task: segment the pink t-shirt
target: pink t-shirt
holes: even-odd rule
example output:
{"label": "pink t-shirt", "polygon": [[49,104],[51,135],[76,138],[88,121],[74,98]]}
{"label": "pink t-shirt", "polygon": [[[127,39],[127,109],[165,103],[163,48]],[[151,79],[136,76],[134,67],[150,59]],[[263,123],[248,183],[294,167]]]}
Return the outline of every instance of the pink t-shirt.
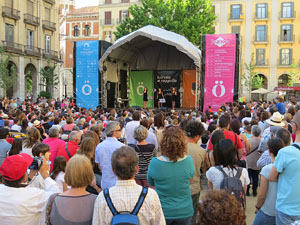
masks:
{"label": "pink t-shirt", "polygon": [[45,138],[47,139],[43,140],[43,143],[48,144],[50,148],[50,152],[51,154],[49,158],[50,162],[51,160],[50,168],[50,172],[52,171],[55,158],[56,158],[58,151],[61,145],[65,145],[65,142],[62,140],[57,138],[53,138],[49,137],[51,138]]}

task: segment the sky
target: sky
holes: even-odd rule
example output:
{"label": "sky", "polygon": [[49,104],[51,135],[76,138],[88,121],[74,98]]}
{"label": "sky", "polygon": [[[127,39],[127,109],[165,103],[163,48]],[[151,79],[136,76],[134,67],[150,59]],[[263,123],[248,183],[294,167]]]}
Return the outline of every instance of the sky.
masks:
{"label": "sky", "polygon": [[75,0],[75,7],[78,8],[89,6],[94,6],[98,5],[99,0]]}

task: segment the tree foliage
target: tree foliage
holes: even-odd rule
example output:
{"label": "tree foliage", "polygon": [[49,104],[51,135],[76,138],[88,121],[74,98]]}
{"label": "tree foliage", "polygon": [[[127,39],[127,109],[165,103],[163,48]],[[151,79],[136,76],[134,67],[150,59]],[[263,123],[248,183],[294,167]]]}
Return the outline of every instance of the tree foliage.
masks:
{"label": "tree foliage", "polygon": [[289,70],[290,73],[288,77],[289,78],[288,80],[288,84],[287,82],[288,87],[293,87],[294,83],[299,83],[300,77],[300,70],[298,66],[294,63],[293,62],[290,68],[290,72]]}
{"label": "tree foliage", "polygon": [[4,96],[6,96],[6,92],[9,88],[13,87],[17,80],[18,76],[14,64],[10,64],[11,57],[10,55],[4,56],[4,51],[2,47],[0,45],[0,86],[3,90],[4,94]]}
{"label": "tree foliage", "polygon": [[242,76],[242,81],[244,84],[244,85],[249,93],[249,101],[251,98],[251,94],[252,88],[257,88],[253,86],[253,81],[256,82],[258,81],[258,79],[254,77],[260,77],[256,71],[255,72],[256,66],[256,64],[254,60],[254,55],[252,52],[251,59],[251,60],[249,64],[246,63],[244,64],[246,73],[243,73]]}
{"label": "tree foliage", "polygon": [[40,86],[46,87],[47,92],[51,93],[54,87],[55,89],[58,87],[56,87],[59,83],[59,78],[58,74],[55,73],[56,65],[50,66],[49,64],[50,64],[48,60],[48,64],[49,65],[40,70],[41,80]]}
{"label": "tree foliage", "polygon": [[118,27],[116,32],[114,33],[117,39],[147,25],[153,25],[183,35],[196,46],[201,46],[201,36],[204,34],[209,34],[214,33],[213,28],[216,17],[214,14],[211,0],[142,0],[140,6],[136,5],[136,4],[129,7],[130,16],[124,19]]}

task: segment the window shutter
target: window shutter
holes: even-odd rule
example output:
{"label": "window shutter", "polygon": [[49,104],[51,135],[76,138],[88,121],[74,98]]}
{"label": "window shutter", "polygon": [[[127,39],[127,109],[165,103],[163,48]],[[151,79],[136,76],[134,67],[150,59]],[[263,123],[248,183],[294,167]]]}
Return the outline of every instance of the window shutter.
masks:
{"label": "window shutter", "polygon": [[266,12],[265,18],[266,18],[270,17],[268,15],[268,5],[269,4],[265,3],[265,14]]}
{"label": "window shutter", "polygon": [[121,24],[122,20],[122,10],[120,10],[119,13],[119,21]]}
{"label": "window shutter", "polygon": [[256,49],[256,64],[258,64],[259,56],[259,49]]}
{"label": "window shutter", "polygon": [[283,41],[284,40],[283,35],[283,25],[281,25],[280,28],[280,41]]}
{"label": "window shutter", "polygon": [[255,41],[259,40],[256,38],[258,38],[257,31],[257,25],[255,28]]}
{"label": "window shutter", "polygon": [[291,37],[291,41],[295,41],[293,39],[293,24],[290,25],[291,32],[290,33]]}
{"label": "window shutter", "polygon": [[280,55],[279,64],[282,65],[282,49],[280,49]]}
{"label": "window shutter", "polygon": [[231,10],[230,17],[232,20],[233,16],[233,5],[231,5]]}
{"label": "window shutter", "polygon": [[256,4],[256,18],[258,18],[258,4]]}
{"label": "window shutter", "polygon": [[290,66],[293,62],[293,58],[291,57],[293,57],[292,50],[294,49],[289,49],[289,64]]}
{"label": "window shutter", "polygon": [[281,19],[283,16],[283,3],[281,3]]}
{"label": "window shutter", "polygon": [[[240,3],[240,13],[239,18],[243,17],[242,16],[242,5]],[[244,18],[244,13],[243,16]]]}
{"label": "window shutter", "polygon": [[265,40],[267,43],[268,39],[268,27],[269,26],[265,25]]}
{"label": "window shutter", "polygon": [[294,12],[294,2],[291,2],[291,16],[292,18],[295,17]]}

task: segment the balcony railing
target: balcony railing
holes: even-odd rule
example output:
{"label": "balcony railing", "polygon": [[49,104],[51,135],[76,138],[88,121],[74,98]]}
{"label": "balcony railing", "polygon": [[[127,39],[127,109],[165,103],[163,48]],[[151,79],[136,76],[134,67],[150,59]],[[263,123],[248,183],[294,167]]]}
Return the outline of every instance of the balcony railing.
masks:
{"label": "balcony railing", "polygon": [[54,4],[53,5],[55,4],[55,0],[43,0],[46,2],[50,4]]}
{"label": "balcony railing", "polygon": [[43,52],[43,56],[46,58],[57,59],[55,60],[59,59],[58,54],[58,52],[56,51],[45,49],[43,49],[42,52]]}
{"label": "balcony railing", "polygon": [[19,20],[20,18],[20,11],[12,8],[6,7],[8,6],[3,6],[2,9],[2,16],[5,17],[10,18],[15,20]]}
{"label": "balcony railing", "polygon": [[49,20],[44,20],[42,21],[43,23],[43,29],[47,29],[52,31],[56,31],[56,23],[48,21]]}
{"label": "balcony railing", "polygon": [[110,26],[115,25],[115,21],[112,19],[108,20],[110,19],[105,20],[104,18],[104,20],[100,20],[100,24],[103,25],[105,25]]}
{"label": "balcony railing", "polygon": [[277,42],[282,43],[294,43],[295,41],[295,35],[291,35],[289,36],[279,36],[278,39],[279,41]]}
{"label": "balcony railing", "polygon": [[254,17],[255,19],[253,20],[258,21],[260,21],[269,20],[270,16],[270,15],[269,11],[268,14],[267,12],[265,16],[267,17],[261,18],[263,17],[258,17],[258,14],[256,13],[254,13]]}
{"label": "balcony railing", "polygon": [[36,56],[40,56],[41,52],[40,53],[40,48],[35,47],[31,45],[25,45],[25,53],[28,55]]}
{"label": "balcony railing", "polygon": [[293,64],[291,63],[294,62],[294,59],[290,60],[287,62],[284,61],[286,60],[282,60],[278,59],[277,62],[278,66],[281,67],[289,67]]}
{"label": "balcony railing", "polygon": [[30,24],[34,26],[39,26],[40,22],[39,21],[39,17],[34,16],[30,14],[25,13],[24,16],[24,22],[28,24]]}
{"label": "balcony railing", "polygon": [[268,42],[268,37],[269,36],[265,35],[265,39],[263,40],[257,38],[257,36],[255,36],[253,37],[254,43],[255,44],[267,44]]}
{"label": "balcony railing", "polygon": [[269,59],[265,59],[264,62],[256,62],[256,67],[267,67],[269,64]]}
{"label": "balcony railing", "polygon": [[244,18],[244,14],[242,13],[239,14],[241,15],[235,16],[231,13],[228,14],[229,21],[243,21]]}
{"label": "balcony railing", "polygon": [[23,45],[8,41],[2,41],[4,50],[9,52],[18,53],[20,54],[23,53]]}
{"label": "balcony railing", "polygon": [[[287,15],[285,15],[284,15],[282,11],[279,13],[279,16],[280,20],[286,20],[295,19],[296,17],[296,11],[293,11],[289,13],[284,13]],[[288,14],[290,15],[288,15],[286,14]]]}

